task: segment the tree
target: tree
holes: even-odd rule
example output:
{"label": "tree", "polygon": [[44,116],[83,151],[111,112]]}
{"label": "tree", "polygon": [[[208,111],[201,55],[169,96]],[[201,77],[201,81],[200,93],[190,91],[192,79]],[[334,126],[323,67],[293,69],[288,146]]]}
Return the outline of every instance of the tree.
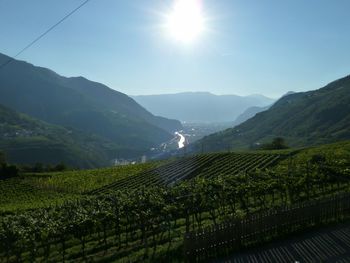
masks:
{"label": "tree", "polygon": [[8,165],[7,163],[3,163],[1,164],[0,165],[0,176],[11,177],[13,177],[18,176],[19,172],[19,169],[14,165]]}
{"label": "tree", "polygon": [[3,152],[0,152],[0,164],[2,164],[6,162],[6,160],[5,156]]}
{"label": "tree", "polygon": [[60,171],[58,172],[63,171],[67,170],[67,166],[63,163],[60,163],[56,165],[53,169],[55,171]]}
{"label": "tree", "polygon": [[289,148],[286,143],[284,139],[285,138],[280,137],[275,137],[271,143],[263,144],[261,147],[262,150],[274,150],[287,149]]}
{"label": "tree", "polygon": [[44,171],[44,165],[41,163],[36,163],[33,168],[33,172],[39,173]]}

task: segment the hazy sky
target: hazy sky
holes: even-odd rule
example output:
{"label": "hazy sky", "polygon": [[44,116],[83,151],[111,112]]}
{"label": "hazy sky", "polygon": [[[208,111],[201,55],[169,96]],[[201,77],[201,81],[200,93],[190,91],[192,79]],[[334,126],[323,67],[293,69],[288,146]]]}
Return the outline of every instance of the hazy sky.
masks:
{"label": "hazy sky", "polygon": [[[17,58],[34,64],[50,68],[62,75],[69,76],[82,76],[106,84],[110,87],[128,94],[147,94],[170,93],[186,91],[208,91],[218,94],[235,94],[244,95],[258,93],[276,97],[290,90],[297,91],[316,89],[335,79],[350,74],[350,0],[202,0],[202,7],[206,17],[206,29],[197,40],[188,45],[172,40],[162,27],[165,23],[164,14],[168,13],[174,1],[146,0],[91,0],[90,2],[33,47]],[[0,52],[9,55],[13,55],[82,2],[82,0],[0,0]]]}

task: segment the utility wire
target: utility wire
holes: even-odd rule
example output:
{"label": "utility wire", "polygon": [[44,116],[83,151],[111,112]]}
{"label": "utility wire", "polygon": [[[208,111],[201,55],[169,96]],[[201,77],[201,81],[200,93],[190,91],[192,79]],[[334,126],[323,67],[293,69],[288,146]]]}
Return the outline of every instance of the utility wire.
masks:
{"label": "utility wire", "polygon": [[45,36],[51,31],[71,16],[81,8],[87,4],[90,0],[85,0],[85,1],[81,3],[81,4],[66,15],[60,20],[48,29],[43,33],[36,38],[26,46],[22,49],[14,56],[2,64],[0,66],[0,70],[9,64],[13,61],[20,55],[25,51],[31,47],[37,42]]}

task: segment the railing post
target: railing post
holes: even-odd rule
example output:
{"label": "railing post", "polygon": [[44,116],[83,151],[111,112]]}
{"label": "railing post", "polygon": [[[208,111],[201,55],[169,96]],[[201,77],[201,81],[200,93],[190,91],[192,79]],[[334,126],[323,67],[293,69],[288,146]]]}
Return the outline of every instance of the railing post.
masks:
{"label": "railing post", "polygon": [[196,258],[195,249],[193,245],[194,240],[193,238],[193,234],[191,233],[186,233],[184,237],[184,258],[186,262],[195,262]]}
{"label": "railing post", "polygon": [[238,250],[251,241],[258,242],[262,241],[266,235],[277,236],[293,232],[304,227],[308,227],[314,225],[319,225],[325,222],[340,220],[349,215],[350,209],[350,194],[348,193],[309,202],[299,203],[279,208],[274,210],[262,211],[248,216],[242,219],[235,219],[211,228],[206,228],[200,231],[193,231],[184,235],[184,253],[186,262],[195,262],[208,256],[208,259],[221,253],[227,250]]}
{"label": "railing post", "polygon": [[239,250],[242,246],[242,222],[241,220],[237,220],[236,224],[235,225],[236,241],[237,247]]}

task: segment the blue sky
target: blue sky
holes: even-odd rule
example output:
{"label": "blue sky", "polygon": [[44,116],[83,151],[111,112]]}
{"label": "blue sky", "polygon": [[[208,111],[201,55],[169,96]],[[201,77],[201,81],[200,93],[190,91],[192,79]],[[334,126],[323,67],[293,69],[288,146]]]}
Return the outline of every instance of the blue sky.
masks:
{"label": "blue sky", "polygon": [[[165,23],[162,15],[168,11],[173,1],[147,0],[91,0],[89,3],[18,58],[40,66],[48,67],[64,76],[82,76],[106,84],[112,88],[131,95],[169,93],[188,91],[208,91],[218,94],[232,94],[245,95],[257,93],[277,97],[291,90],[301,91],[319,88],[331,81],[350,74],[350,0],[203,0],[203,9],[208,19],[206,32],[195,42],[190,45],[184,45],[170,39],[161,27]],[[9,55],[13,55],[82,2],[82,0],[0,0],[0,52]]]}

